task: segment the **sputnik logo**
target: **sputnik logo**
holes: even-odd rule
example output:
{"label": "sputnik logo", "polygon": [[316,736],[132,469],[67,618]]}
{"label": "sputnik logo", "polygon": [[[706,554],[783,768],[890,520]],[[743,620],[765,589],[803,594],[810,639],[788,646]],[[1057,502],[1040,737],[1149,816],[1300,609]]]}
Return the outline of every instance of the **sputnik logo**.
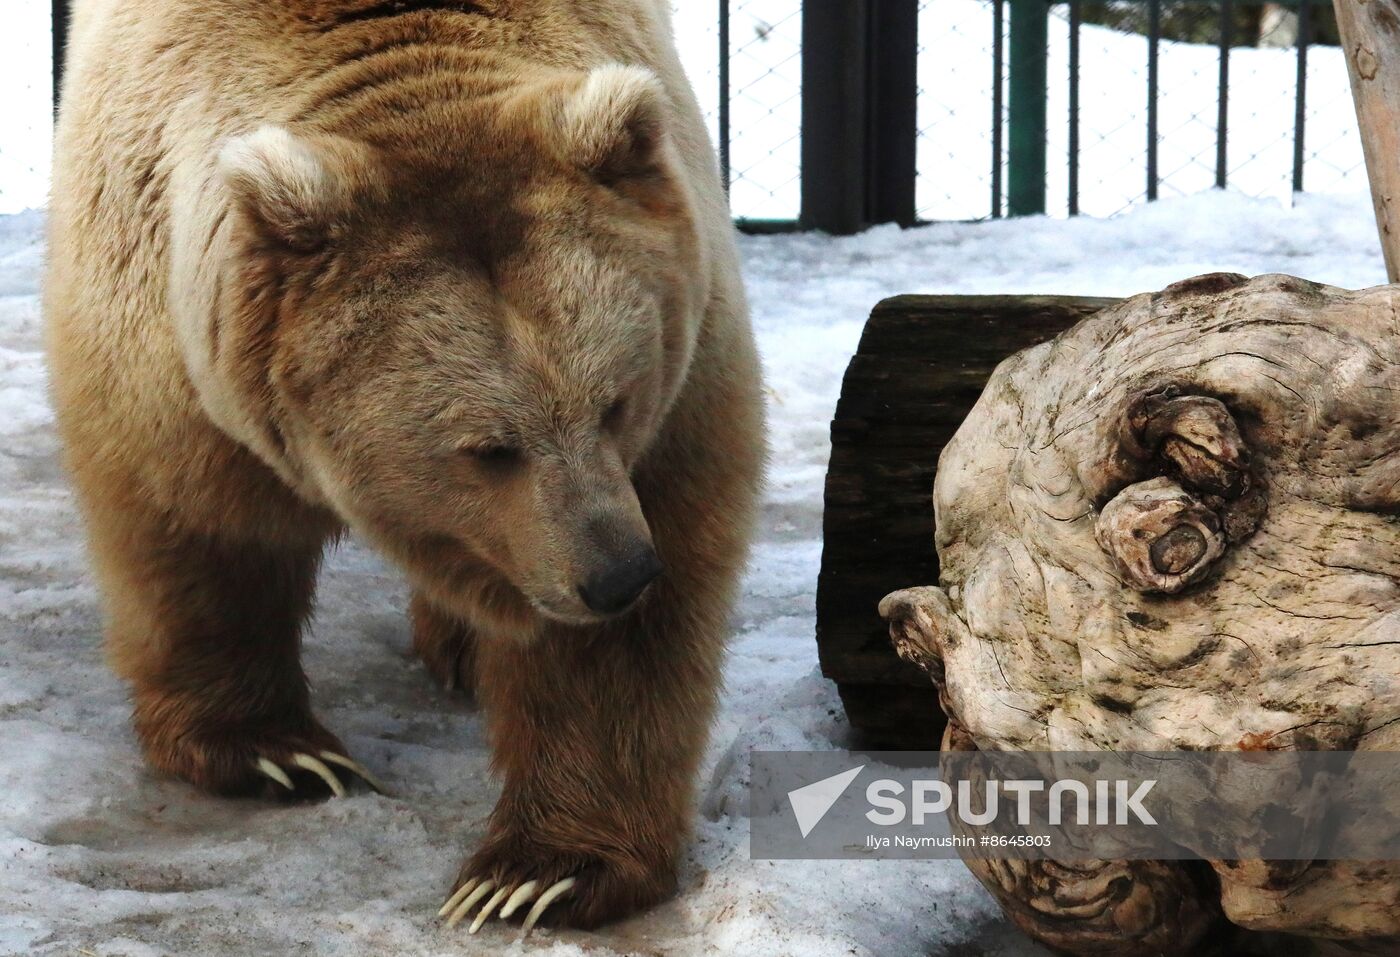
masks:
{"label": "sputnik logo", "polygon": [[863,765],[791,791],[787,795],[803,838],[807,837],[841,797],[864,768]]}

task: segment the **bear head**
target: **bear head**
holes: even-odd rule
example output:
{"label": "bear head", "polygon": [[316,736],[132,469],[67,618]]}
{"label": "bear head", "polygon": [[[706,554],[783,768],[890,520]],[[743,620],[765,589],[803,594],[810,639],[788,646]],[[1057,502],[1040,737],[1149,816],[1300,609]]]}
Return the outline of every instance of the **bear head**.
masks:
{"label": "bear head", "polygon": [[671,108],[656,76],[638,67],[608,66],[587,71],[537,70],[505,74],[470,99],[381,104],[370,115],[264,127],[222,145],[218,178],[228,197],[227,251],[220,268],[209,351],[214,377],[227,384],[249,444],[307,497],[327,505],[401,564],[429,599],[484,629],[527,637],[545,620],[582,625],[609,619],[630,607],[662,569],[633,479],[683,386],[709,293],[693,199],[668,130]]}

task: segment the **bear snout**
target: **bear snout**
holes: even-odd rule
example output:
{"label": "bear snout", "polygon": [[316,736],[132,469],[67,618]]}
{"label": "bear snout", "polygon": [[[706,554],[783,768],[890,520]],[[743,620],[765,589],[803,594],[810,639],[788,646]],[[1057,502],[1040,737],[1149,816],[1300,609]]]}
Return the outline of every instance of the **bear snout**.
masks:
{"label": "bear snout", "polygon": [[618,615],[630,608],[661,573],[663,566],[651,545],[641,542],[621,559],[611,561],[590,575],[577,589],[579,597],[590,611],[602,615]]}

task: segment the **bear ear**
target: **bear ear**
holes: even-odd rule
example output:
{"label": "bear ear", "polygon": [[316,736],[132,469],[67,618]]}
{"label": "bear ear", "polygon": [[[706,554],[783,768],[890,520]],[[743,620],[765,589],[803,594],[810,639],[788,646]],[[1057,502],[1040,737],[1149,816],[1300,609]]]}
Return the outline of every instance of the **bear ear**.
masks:
{"label": "bear ear", "polygon": [[346,207],[348,184],[337,173],[335,159],[323,144],[298,136],[279,126],[266,125],[249,134],[227,141],[218,155],[218,169],[234,203],[267,239],[305,253],[321,247],[329,238],[337,217]]}
{"label": "bear ear", "polygon": [[608,185],[630,177],[645,176],[658,170],[665,136],[665,93],[653,72],[640,67],[613,64],[595,68],[586,74],[580,83],[566,95],[560,107],[564,156]]}

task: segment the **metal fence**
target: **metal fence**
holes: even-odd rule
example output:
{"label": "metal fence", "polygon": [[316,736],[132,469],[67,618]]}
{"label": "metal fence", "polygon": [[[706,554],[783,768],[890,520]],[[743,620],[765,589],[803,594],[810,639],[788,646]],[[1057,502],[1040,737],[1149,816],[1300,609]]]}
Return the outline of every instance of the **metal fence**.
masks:
{"label": "metal fence", "polygon": [[[872,223],[972,220],[1024,213],[1112,215],[1139,203],[1218,187],[1287,200],[1297,192],[1363,191],[1366,181],[1345,66],[1331,30],[1326,0],[812,0],[672,0],[679,49],[717,143],[736,219],[749,229],[821,228],[845,233]],[[0,163],[28,162],[29,180],[41,176],[40,161],[0,140]],[[47,142],[46,117],[36,113],[24,130],[5,130],[28,143]],[[48,35],[23,41],[36,65],[50,43]],[[64,0],[54,0],[54,49],[61,47]]]}
{"label": "metal fence", "polygon": [[720,160],[737,218],[748,221],[789,222],[797,220],[800,202],[803,16],[801,0],[673,0],[673,13],[680,53],[720,152]]}
{"label": "metal fence", "polygon": [[[1364,191],[1367,184],[1346,70],[1326,0],[1141,0],[1030,2],[1023,0],[927,0],[920,14],[920,219],[970,219],[1020,213],[1112,215],[1138,203],[1220,187],[1259,197],[1289,198],[1296,192]],[[950,50],[970,50],[986,65],[982,77],[964,68],[959,77],[942,62]]]}
{"label": "metal fence", "polygon": [[[1223,187],[1245,194],[1291,201],[1296,192],[1361,191],[1367,184],[1348,80],[1326,0],[881,0],[809,3],[804,23],[802,0],[729,0],[714,11],[729,39],[718,46],[723,67],[716,71],[716,134],[730,166],[736,217],[793,220],[839,232],[872,222],[970,220],[1025,213],[1112,215],[1143,202]],[[912,138],[914,154],[913,208],[867,215],[886,196],[904,193],[901,144]],[[889,91],[903,55],[915,58],[909,95]],[[911,52],[887,27],[902,22],[918,39]],[[801,146],[804,134],[821,142]]]}

